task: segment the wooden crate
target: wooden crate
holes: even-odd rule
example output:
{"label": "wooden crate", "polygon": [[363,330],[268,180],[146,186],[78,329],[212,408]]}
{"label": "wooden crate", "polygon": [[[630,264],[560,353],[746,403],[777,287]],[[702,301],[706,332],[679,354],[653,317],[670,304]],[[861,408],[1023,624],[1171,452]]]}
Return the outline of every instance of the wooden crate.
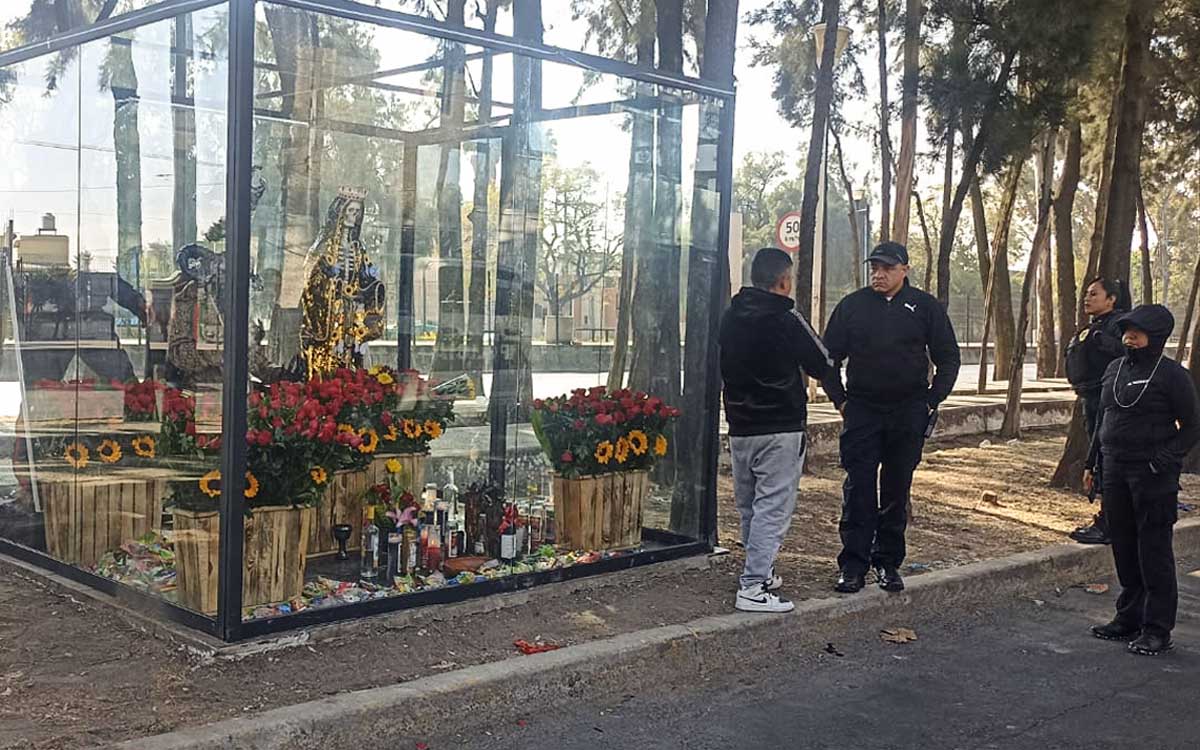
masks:
{"label": "wooden crate", "polygon": [[649,491],[650,479],[647,471],[636,471],[570,479],[555,475],[552,484],[554,500],[556,531],[556,543],[559,549],[594,551],[635,548],[641,545],[643,505]]}
{"label": "wooden crate", "polygon": [[106,552],[119,548],[121,544],[161,528],[163,501],[170,490],[166,478],[145,478],[113,476],[89,478],[82,475],[74,477],[67,476],[37,479],[44,515],[47,553],[61,561],[82,566],[94,566]]}
{"label": "wooden crate", "polygon": [[[314,519],[313,508],[265,507],[253,509],[244,526],[242,605],[246,607],[290,601],[303,592],[307,545]],[[178,509],[174,511],[175,526],[173,538],[176,557],[176,583],[179,604],[211,616],[217,612],[217,585],[219,565],[219,516],[216,512],[198,513]]]}
{"label": "wooden crate", "polygon": [[337,553],[338,545],[332,534],[333,526],[347,523],[352,528],[347,550],[361,550],[361,523],[363,515],[363,498],[370,485],[387,482],[386,462],[393,458],[400,461],[413,489],[413,494],[419,496],[424,483],[426,454],[403,454],[399,455],[376,455],[368,466],[360,471],[337,471],[330,479],[325,493],[316,509],[317,515],[308,544],[309,555],[316,557]]}

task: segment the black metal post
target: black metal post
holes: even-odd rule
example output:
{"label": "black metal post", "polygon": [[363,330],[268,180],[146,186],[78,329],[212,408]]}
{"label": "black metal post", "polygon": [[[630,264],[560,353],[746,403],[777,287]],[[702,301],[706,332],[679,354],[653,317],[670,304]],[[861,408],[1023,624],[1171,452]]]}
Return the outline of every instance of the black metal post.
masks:
{"label": "black metal post", "polygon": [[229,27],[226,218],[227,235],[226,262],[222,420],[224,438],[221,458],[220,537],[218,583],[218,631],[224,640],[235,640],[241,625],[243,566],[243,488],[246,463],[246,424],[248,371],[251,169],[253,153],[253,117],[255,0],[229,0]]}
{"label": "black metal post", "polygon": [[403,371],[413,368],[415,245],[415,219],[417,196],[417,182],[418,148],[414,142],[405,140],[402,167],[401,230],[399,288],[397,294],[398,326],[397,333],[397,369]]}

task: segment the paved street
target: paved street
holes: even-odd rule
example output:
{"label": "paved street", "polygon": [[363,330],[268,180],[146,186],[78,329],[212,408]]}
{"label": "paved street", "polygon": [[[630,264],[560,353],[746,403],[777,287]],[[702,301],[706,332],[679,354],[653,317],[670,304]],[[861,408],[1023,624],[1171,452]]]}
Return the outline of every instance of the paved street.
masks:
{"label": "paved street", "polygon": [[920,639],[905,645],[882,644],[875,633],[861,633],[833,646],[843,657],[817,649],[799,664],[782,664],[767,673],[714,675],[705,691],[689,692],[684,685],[657,685],[649,674],[643,692],[608,701],[577,701],[567,710],[540,717],[532,707],[513,706],[513,722],[483,732],[429,739],[427,747],[507,748],[800,748],[1041,749],[1051,748],[1192,750],[1200,743],[1200,712],[1195,710],[1200,662],[1200,572],[1192,560],[1181,577],[1181,606],[1176,651],[1156,659],[1127,655],[1123,645],[1099,641],[1087,635],[1087,625],[1108,618],[1113,593],[1094,595],[1075,589],[1028,598],[1005,601],[989,612],[942,614],[936,621],[896,623],[914,628]]}

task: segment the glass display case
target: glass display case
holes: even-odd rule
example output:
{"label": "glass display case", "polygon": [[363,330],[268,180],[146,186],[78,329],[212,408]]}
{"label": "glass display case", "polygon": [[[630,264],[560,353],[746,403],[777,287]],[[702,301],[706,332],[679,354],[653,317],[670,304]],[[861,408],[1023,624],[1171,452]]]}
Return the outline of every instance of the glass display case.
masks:
{"label": "glass display case", "polygon": [[710,551],[715,540],[718,392],[714,331],[726,295],[733,93],[722,85],[547,45],[539,2],[520,2],[476,19],[438,18],[347,0],[166,0],[130,3],[118,14],[65,30],[32,14],[10,29],[0,60],[0,208],[6,218],[0,286],[0,551],[122,596],[127,601],[231,641],[313,623],[465,598]]}

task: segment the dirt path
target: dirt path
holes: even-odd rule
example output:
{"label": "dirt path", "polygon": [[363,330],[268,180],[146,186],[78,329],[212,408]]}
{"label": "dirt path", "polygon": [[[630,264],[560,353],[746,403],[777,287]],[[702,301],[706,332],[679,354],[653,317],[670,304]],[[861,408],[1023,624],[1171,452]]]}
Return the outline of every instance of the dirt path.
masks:
{"label": "dirt path", "polygon": [[[436,616],[421,624],[398,624],[384,616],[357,624],[349,636],[235,662],[199,663],[175,645],[145,635],[109,609],[0,565],[0,747],[72,749],[198,724],[345,691],[389,684],[517,655],[512,643],[517,638],[569,645],[642,628],[677,623],[729,608],[740,555],[735,546],[736,518],[729,495],[729,477],[721,477],[720,542],[735,549],[711,569],[638,580],[611,578],[609,584],[591,589],[584,583],[546,587],[529,605],[454,619]],[[908,534],[910,573],[996,557],[1063,541],[1063,534],[1091,515],[1084,499],[1044,488],[1064,439],[1057,431],[1030,431],[1025,443],[978,448],[979,438],[949,440],[930,446],[913,487],[914,518]],[[834,462],[820,462],[804,482],[797,514],[778,566],[792,598],[825,596],[835,571],[841,475]],[[983,489],[999,492],[1002,506],[977,507]],[[1190,480],[1188,496],[1195,497],[1200,486]]]}

